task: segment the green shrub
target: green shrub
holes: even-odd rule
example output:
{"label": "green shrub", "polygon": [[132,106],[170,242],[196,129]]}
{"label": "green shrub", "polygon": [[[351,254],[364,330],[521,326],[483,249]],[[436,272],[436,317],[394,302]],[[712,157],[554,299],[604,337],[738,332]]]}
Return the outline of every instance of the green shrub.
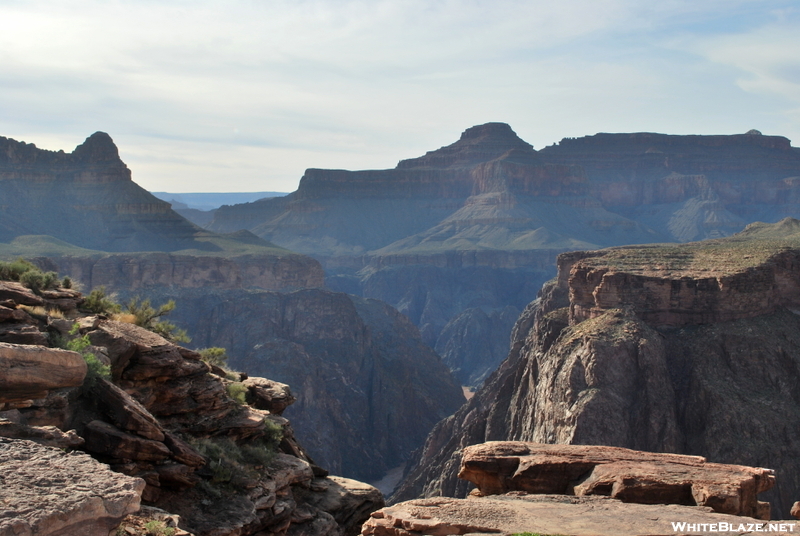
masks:
{"label": "green shrub", "polygon": [[65,348],[81,354],[86,362],[88,367],[87,374],[84,381],[85,385],[92,385],[98,378],[111,379],[111,374],[110,366],[103,363],[97,356],[86,350],[91,344],[88,335],[78,336],[79,332],[79,325],[75,323],[69,333],[75,338],[66,341]]}
{"label": "green shrub", "polygon": [[197,350],[200,355],[202,360],[210,365],[217,366],[226,369],[227,367],[228,356],[225,348],[215,347],[210,347]]}
{"label": "green shrub", "polygon": [[258,470],[270,464],[275,455],[282,436],[282,430],[280,426],[275,424],[270,421],[266,421],[266,436],[249,441],[246,445],[239,446],[231,439],[226,437],[206,438],[202,439],[196,438],[189,441],[192,446],[201,454],[210,460],[208,465],[212,472],[211,485],[224,486],[228,484],[238,476],[245,476],[253,479],[259,475]]}
{"label": "green shrub", "polygon": [[248,390],[246,386],[241,382],[235,382],[237,381],[227,384],[226,389],[228,394],[234,401],[240,405],[246,404],[246,395]]}
{"label": "green shrub", "polygon": [[144,528],[147,532],[146,531],[147,536],[173,536],[175,532],[175,529],[171,527],[167,527],[163,521],[152,520],[145,523]]}
{"label": "green shrub", "polygon": [[70,289],[73,287],[73,283],[72,279],[68,276],[66,276],[62,279],[61,286],[62,287],[66,289]]}
{"label": "green shrub", "polygon": [[15,281],[19,281],[22,274],[28,271],[33,270],[41,271],[35,265],[28,261],[21,258],[11,262],[6,262],[0,261],[0,280]]}
{"label": "green shrub", "polygon": [[35,293],[41,293],[41,291],[58,287],[60,283],[57,272],[43,272],[37,269],[31,269],[21,274],[19,278],[19,282],[30,289]]}
{"label": "green shrub", "polygon": [[121,305],[114,300],[112,295],[106,295],[106,290],[104,286],[99,286],[91,291],[85,298],[81,308],[83,311],[95,314],[102,314],[109,315],[121,312]]}
{"label": "green shrub", "polygon": [[161,319],[175,309],[175,304],[174,300],[170,300],[166,303],[161,305],[156,308],[152,307],[149,298],[141,301],[138,297],[134,297],[129,302],[126,308],[127,313],[133,315],[135,324],[160,335],[168,340],[175,342],[191,342],[185,330],[179,329],[174,324]]}

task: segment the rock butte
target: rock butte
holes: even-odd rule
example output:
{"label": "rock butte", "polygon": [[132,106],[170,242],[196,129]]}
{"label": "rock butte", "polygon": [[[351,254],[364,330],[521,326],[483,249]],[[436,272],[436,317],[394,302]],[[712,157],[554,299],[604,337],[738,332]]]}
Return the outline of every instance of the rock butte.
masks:
{"label": "rock butte", "polygon": [[465,496],[470,487],[457,479],[461,450],[470,445],[499,439],[545,443],[606,445],[651,451],[699,455],[713,462],[765,466],[776,471],[777,485],[763,496],[772,504],[774,516],[786,516],[800,493],[800,445],[790,430],[800,416],[797,386],[800,382],[800,317],[794,313],[799,296],[794,289],[800,279],[800,264],[796,263],[800,222],[788,219],[775,224],[755,224],[735,237],[685,245],[626,247],[587,253],[571,253],[560,256],[558,277],[543,288],[539,298],[528,307],[515,325],[509,357],[467,404],[453,415],[437,424],[393,500],[401,500],[423,495]]}

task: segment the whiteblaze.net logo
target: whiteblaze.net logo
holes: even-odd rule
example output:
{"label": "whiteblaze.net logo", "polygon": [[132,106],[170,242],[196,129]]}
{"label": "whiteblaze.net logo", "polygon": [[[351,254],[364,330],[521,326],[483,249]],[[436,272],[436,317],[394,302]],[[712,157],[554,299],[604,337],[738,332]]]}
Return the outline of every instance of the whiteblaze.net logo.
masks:
{"label": "whiteblaze.net logo", "polygon": [[754,523],[732,523],[728,522],[708,523],[671,522],[673,531],[677,533],[735,533],[739,534],[744,533],[758,533],[762,532],[769,533],[790,533],[795,532],[795,527],[796,523],[776,522]]}

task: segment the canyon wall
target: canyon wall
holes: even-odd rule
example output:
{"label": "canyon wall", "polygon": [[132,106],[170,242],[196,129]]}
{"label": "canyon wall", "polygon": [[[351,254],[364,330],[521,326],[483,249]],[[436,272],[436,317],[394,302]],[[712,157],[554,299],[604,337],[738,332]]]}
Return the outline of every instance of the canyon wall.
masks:
{"label": "canyon wall", "polygon": [[434,424],[457,409],[465,401],[462,392],[437,354],[422,341],[418,331],[404,316],[382,302],[319,289],[281,293],[258,290],[163,289],[147,295],[158,300],[175,299],[178,306],[170,318],[178,324],[189,328],[193,347],[221,346],[228,350],[232,367],[257,375],[264,375],[292,386],[298,401],[285,413],[291,419],[296,433],[314,460],[337,474],[364,480],[379,479],[390,469],[403,464],[413,450],[419,447]]}
{"label": "canyon wall", "polygon": [[[650,133],[606,134],[569,139],[536,151],[503,123],[490,123],[466,129],[457,142],[419,157],[400,161],[395,169],[366,171],[307,169],[296,192],[282,198],[220,208],[209,228],[220,232],[245,228],[272,242],[319,259],[326,271],[328,284],[337,289],[386,301],[414,320],[430,345],[454,348],[454,339],[441,331],[467,309],[480,307],[485,315],[497,315],[507,304],[520,309],[533,298],[539,283],[556,274],[555,256],[563,252],[629,244],[698,240],[731,235],[755,220],[774,222],[786,216],[800,217],[800,152],[784,137],[762,135],[756,131],[728,136],[676,136]],[[507,326],[494,328],[482,320],[481,330],[497,341],[508,339]],[[536,266],[535,285],[523,289],[516,283]],[[486,283],[452,284],[450,280],[469,280],[469,273],[482,273]],[[477,340],[464,341],[461,354],[479,346]],[[477,353],[466,360],[484,369]]]}
{"label": "canyon wall", "polygon": [[610,445],[652,451],[702,455],[710,461],[767,467],[776,470],[776,487],[765,496],[772,503],[774,516],[786,516],[800,489],[798,458],[800,445],[791,431],[798,417],[800,376],[800,317],[794,312],[800,304],[800,265],[797,261],[800,239],[797,220],[786,220],[774,225],[758,224],[731,238],[672,247],[644,246],[563,255],[559,259],[559,276],[543,288],[539,298],[526,309],[515,326],[511,354],[464,407],[435,427],[393,499],[408,499],[420,494],[464,496],[469,486],[456,478],[461,448],[490,440],[516,440],[549,443]]}

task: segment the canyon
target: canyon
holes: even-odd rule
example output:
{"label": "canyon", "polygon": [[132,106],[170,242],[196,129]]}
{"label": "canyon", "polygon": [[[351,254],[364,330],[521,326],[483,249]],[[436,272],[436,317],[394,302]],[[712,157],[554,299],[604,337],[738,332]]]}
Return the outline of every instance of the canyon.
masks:
{"label": "canyon", "polygon": [[650,451],[698,455],[714,462],[752,465],[775,469],[777,485],[764,494],[778,517],[787,515],[800,490],[797,461],[800,447],[792,432],[798,413],[800,374],[800,319],[796,312],[800,299],[800,263],[800,221],[787,218],[775,224],[753,224],[731,237],[687,244],[633,246],[562,254],[558,260],[558,277],[544,286],[538,298],[527,307],[514,328],[511,353],[469,402],[434,428],[392,500],[406,500],[420,495],[464,497],[471,485],[457,478],[463,448],[488,441],[507,440],[565,444],[605,445]]}
{"label": "canyon", "polygon": [[[127,304],[130,298],[175,299],[179,305],[173,317],[195,338],[193,348],[226,346],[231,355],[231,365],[290,383],[299,390],[294,430],[315,458],[340,475],[376,480],[391,468],[401,465],[437,421],[456,410],[464,400],[461,389],[433,351],[424,345],[416,329],[394,310],[377,302],[323,290],[325,276],[319,261],[271,244],[245,230],[222,234],[200,229],[132,181],[132,176],[108,134],[96,132],[71,153],[40,150],[33,145],[4,138],[0,142],[0,179],[4,184],[1,221],[9,221],[0,254],[9,259],[24,255],[42,269],[69,275],[76,285],[88,290],[101,287]],[[18,342],[43,343],[36,330],[18,334]],[[317,368],[317,375],[308,376],[309,366]]]}
{"label": "canyon", "polygon": [[[657,134],[601,134],[570,140],[536,151],[503,123],[468,128],[456,143],[381,171],[307,170],[296,193],[217,209],[207,230],[193,224],[137,186],[108,134],[96,133],[72,153],[41,151],[30,144],[0,138],[0,177],[7,186],[0,200],[0,256],[31,258],[39,267],[69,275],[87,290],[101,285],[123,302],[136,296],[179,303],[170,318],[191,332],[192,348],[227,347],[232,376],[201,363],[195,350],[178,347],[104,317],[81,321],[80,330],[112,367],[112,381],[98,382],[90,391],[108,407],[77,401],[81,387],[29,386],[3,407],[5,435],[80,447],[138,481],[127,481],[147,502],[179,515],[196,531],[267,531],[274,534],[357,532],[357,525],[379,501],[370,486],[324,475],[327,471],[371,481],[406,462],[404,479],[391,500],[466,495],[473,485],[457,478],[466,446],[497,440],[598,445],[701,456],[712,462],[774,468],[777,484],[762,496],[783,517],[800,490],[797,444],[791,431],[798,417],[800,224],[796,214],[800,153],[784,138],[752,132],[730,136],[673,136]],[[286,439],[272,471],[243,481],[253,492],[220,506],[214,520],[201,505],[216,504],[195,485],[214,476],[212,470],[172,437],[177,433],[205,439],[226,435],[243,444],[268,435],[268,421],[281,428]],[[0,314],[0,341],[48,347],[52,332],[66,336],[67,324],[22,313],[16,305],[57,307],[72,315],[82,298],[69,289],[38,296],[8,283]],[[246,390],[245,408],[224,392],[233,376]],[[460,386],[481,387],[466,404]]]}
{"label": "canyon", "polygon": [[[329,288],[385,301],[407,316],[418,326],[426,342],[438,350],[462,384],[476,386],[499,365],[512,326],[506,318],[522,312],[544,282],[555,275],[558,253],[629,244],[690,241],[729,236],[755,221],[775,222],[787,216],[800,217],[797,201],[800,194],[800,150],[781,136],[765,136],[754,130],[745,134],[712,136],[679,136],[650,133],[606,134],[567,139],[538,151],[517,136],[506,123],[489,123],[468,128],[456,142],[417,158],[401,160],[394,169],[361,171],[307,169],[294,193],[281,197],[219,208],[207,228],[221,233],[246,229],[268,241],[320,260]],[[465,339],[467,324],[476,335]]]}
{"label": "canyon", "polygon": [[[329,475],[313,461],[294,437],[290,422],[280,414],[294,401],[288,386],[263,378],[250,378],[209,365],[195,352],[179,346],[139,326],[79,312],[84,300],[79,292],[65,288],[43,298],[18,283],[4,281],[0,282],[1,308],[21,313],[4,317],[0,346],[0,466],[2,510],[0,514],[0,535],[27,534],[65,536],[108,533],[121,525],[131,514],[160,513],[197,536],[230,535],[355,534],[370,512],[384,504],[381,493],[367,484]],[[20,344],[13,342],[16,332],[38,331],[44,344]],[[15,307],[38,301],[50,315]],[[54,348],[53,340],[73,350]]]}

